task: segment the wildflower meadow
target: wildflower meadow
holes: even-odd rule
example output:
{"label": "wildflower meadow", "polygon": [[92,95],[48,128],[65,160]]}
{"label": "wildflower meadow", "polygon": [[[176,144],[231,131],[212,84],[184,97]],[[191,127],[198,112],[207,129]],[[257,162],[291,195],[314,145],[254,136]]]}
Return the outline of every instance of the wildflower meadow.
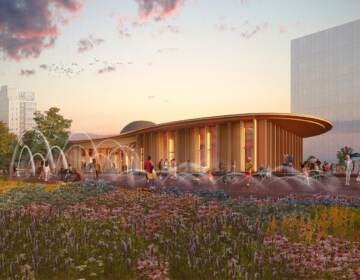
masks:
{"label": "wildflower meadow", "polygon": [[144,189],[129,189],[117,188],[104,181],[46,185],[7,181],[1,181],[0,208],[0,279],[360,279],[360,204],[358,200],[322,196],[307,198],[286,197],[274,199],[248,197],[244,199],[232,198],[222,191],[215,192],[201,191],[184,193],[174,190],[154,193]]}

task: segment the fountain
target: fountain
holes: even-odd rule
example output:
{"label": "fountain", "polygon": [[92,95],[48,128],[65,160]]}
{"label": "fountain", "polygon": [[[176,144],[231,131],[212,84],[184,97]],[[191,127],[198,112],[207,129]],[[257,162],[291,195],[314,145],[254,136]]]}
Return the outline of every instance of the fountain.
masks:
{"label": "fountain", "polygon": [[[57,171],[57,165],[54,160],[53,150],[58,150],[59,154],[62,158],[62,163],[64,168],[68,168],[68,165],[66,157],[62,149],[58,146],[51,146],[46,138],[42,132],[37,129],[33,129],[25,132],[19,138],[14,150],[10,164],[10,168],[9,172],[10,176],[14,176],[15,165],[16,166],[16,170],[20,170],[20,165],[23,155],[25,149],[28,153],[29,157],[29,161],[31,164],[31,171],[32,177],[35,177],[36,175],[35,158],[38,157],[43,161],[48,160],[52,171]],[[29,146],[23,145],[22,141],[24,137],[29,131],[33,131],[35,133],[40,137],[44,144],[46,148],[47,153],[44,155],[38,152],[33,154]],[[21,147],[19,155],[18,156],[18,152]],[[15,164],[17,160],[17,164]]]}
{"label": "fountain", "polygon": [[[46,158],[49,158],[50,165],[52,169],[55,169],[55,165],[50,145],[46,138],[42,132],[36,129],[33,129],[32,131],[38,134],[41,138],[46,146],[47,152]],[[9,172],[10,176],[13,176],[14,166],[19,147],[23,146],[21,145],[23,137],[30,131],[26,131],[20,136],[16,145],[13,153]],[[30,160],[32,164],[33,171],[33,175],[35,175],[35,171],[34,158],[31,151],[29,147],[26,148],[29,152],[30,156]],[[26,145],[21,149],[19,160],[20,162],[21,160],[22,152],[24,149]]]}
{"label": "fountain", "polygon": [[[158,173],[158,177],[156,183],[162,190],[171,187],[176,187],[186,191],[195,191],[199,189],[206,189],[212,191],[216,191],[222,189],[234,195],[252,193],[266,194],[293,193],[336,192],[341,184],[339,178],[329,174],[324,175],[316,171],[309,171],[309,176],[293,168],[280,166],[273,169],[265,169],[250,176],[241,172],[211,172],[205,169],[197,163],[187,161],[179,164],[177,167],[176,177],[171,172],[162,170]],[[90,141],[94,152],[94,156],[100,163],[100,158],[103,158],[104,168],[103,167],[102,178],[123,186],[141,186],[146,185],[146,176],[144,171],[139,169],[140,162],[139,157],[135,150],[128,146],[123,145],[113,139],[105,139],[97,144],[85,133]],[[33,178],[36,176],[36,159],[43,161],[49,160],[52,173],[55,174],[59,171],[61,166],[65,171],[69,168],[68,157],[70,152],[76,148],[83,150],[87,155],[87,149],[80,144],[74,144],[66,151],[57,145],[51,146],[44,135],[40,131],[35,129],[34,132],[38,135],[45,145],[47,153],[44,155],[38,152],[33,154],[29,146],[23,144],[22,140],[26,132],[20,137],[13,153],[10,168],[10,174],[12,177],[16,166],[17,170],[23,171],[21,164],[25,152],[27,152],[29,159],[27,162],[29,172]],[[112,156],[120,150],[126,156],[126,165],[132,166],[128,169],[122,170],[114,165]],[[93,166],[89,163],[89,169],[84,169],[85,178],[90,179],[94,179],[94,173]],[[98,150],[106,143],[111,143],[112,149],[106,154],[102,153]],[[55,152],[57,156],[56,163],[54,160]],[[312,176],[318,173],[322,175]]]}
{"label": "fountain", "polygon": [[[19,160],[17,166],[17,170],[21,169],[20,168],[20,165],[23,152],[25,149],[28,152],[30,160],[29,158],[29,160],[31,164],[32,175],[35,176],[35,167],[34,158],[30,148],[26,145],[24,145],[21,150],[20,153]],[[12,168],[13,170],[13,167],[9,167]]]}

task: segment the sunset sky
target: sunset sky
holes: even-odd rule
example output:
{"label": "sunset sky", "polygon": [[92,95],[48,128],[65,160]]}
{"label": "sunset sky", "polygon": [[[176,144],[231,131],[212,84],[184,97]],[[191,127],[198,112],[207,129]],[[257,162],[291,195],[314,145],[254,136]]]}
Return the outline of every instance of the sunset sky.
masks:
{"label": "sunset sky", "polygon": [[36,92],[38,109],[44,110],[52,106],[58,106],[66,117],[73,119],[72,132],[84,131],[102,134],[118,133],[123,126],[134,120],[149,120],[157,123],[197,117],[252,112],[288,112],[290,108],[290,40],[302,36],[360,18],[360,0],[102,0],[0,0],[0,84]]}

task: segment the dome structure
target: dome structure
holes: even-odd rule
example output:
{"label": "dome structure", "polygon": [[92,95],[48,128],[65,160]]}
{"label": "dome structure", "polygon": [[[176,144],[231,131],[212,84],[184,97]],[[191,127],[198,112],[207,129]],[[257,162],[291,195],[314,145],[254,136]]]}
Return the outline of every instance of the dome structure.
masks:
{"label": "dome structure", "polygon": [[120,133],[121,134],[127,133],[132,131],[136,131],[137,130],[151,127],[156,125],[155,123],[148,121],[144,121],[140,120],[142,121],[135,121],[128,124],[124,127],[122,129]]}

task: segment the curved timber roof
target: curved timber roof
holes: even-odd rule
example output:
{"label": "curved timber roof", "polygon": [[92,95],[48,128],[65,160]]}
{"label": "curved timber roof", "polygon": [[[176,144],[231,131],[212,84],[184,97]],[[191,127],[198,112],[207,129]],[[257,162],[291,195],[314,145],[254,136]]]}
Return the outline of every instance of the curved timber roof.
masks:
{"label": "curved timber roof", "polygon": [[[199,118],[184,120],[169,122],[167,123],[157,124],[147,121],[136,121],[130,123],[122,129],[120,135],[114,137],[131,136],[146,132],[166,130],[176,129],[206,125],[209,126],[226,122],[243,121],[251,120],[255,119],[260,120],[268,120],[279,126],[304,138],[315,136],[325,133],[332,129],[332,124],[327,120],[318,117],[307,115],[287,113],[254,113],[250,114],[238,114],[208,117]],[[84,141],[69,141],[71,143],[86,142]],[[100,140],[113,137],[103,137],[105,138],[93,139],[94,140]]]}
{"label": "curved timber roof", "polygon": [[142,133],[151,131],[166,130],[178,128],[193,127],[201,125],[215,125],[219,123],[234,121],[243,121],[255,119],[260,120],[269,120],[287,130],[305,138],[319,135],[331,130],[332,124],[327,120],[313,116],[307,115],[287,113],[255,113],[251,114],[241,114],[227,115],[211,117],[207,117],[177,121],[160,124],[145,128],[132,131],[128,133],[123,133],[127,135]]}

